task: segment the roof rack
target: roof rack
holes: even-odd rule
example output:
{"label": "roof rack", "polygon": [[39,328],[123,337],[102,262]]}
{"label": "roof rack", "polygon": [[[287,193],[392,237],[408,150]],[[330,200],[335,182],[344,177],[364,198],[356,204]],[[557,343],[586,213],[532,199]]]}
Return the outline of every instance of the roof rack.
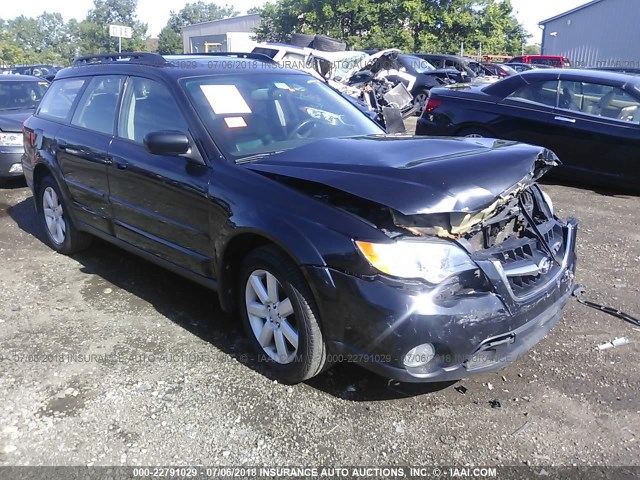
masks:
{"label": "roof rack", "polygon": [[111,63],[117,62],[131,63],[156,66],[167,65],[168,62],[160,55],[155,53],[139,52],[124,52],[122,53],[114,53],[96,54],[77,57],[73,59],[72,66],[80,66]]}
{"label": "roof rack", "polygon": [[270,63],[278,63],[267,55],[260,53],[234,52],[204,52],[202,53],[189,53],[177,54],[177,56],[211,56],[228,57],[232,57],[244,59],[249,59],[262,61]]}

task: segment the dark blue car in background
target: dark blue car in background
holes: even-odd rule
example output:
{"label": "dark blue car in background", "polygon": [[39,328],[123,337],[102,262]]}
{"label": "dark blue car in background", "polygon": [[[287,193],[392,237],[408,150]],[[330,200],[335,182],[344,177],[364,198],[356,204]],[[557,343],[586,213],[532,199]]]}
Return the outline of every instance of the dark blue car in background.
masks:
{"label": "dark blue car in background", "polygon": [[434,135],[499,138],[544,146],[555,152],[563,165],[552,173],[574,179],[636,189],[640,184],[640,77],[621,73],[588,70],[548,69],[525,72],[485,87],[434,88],[416,127],[416,135]]}

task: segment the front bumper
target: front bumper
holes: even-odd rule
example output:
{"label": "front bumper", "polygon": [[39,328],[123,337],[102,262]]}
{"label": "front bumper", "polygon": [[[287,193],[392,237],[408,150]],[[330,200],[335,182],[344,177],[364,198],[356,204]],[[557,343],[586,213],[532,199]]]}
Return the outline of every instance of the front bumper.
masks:
{"label": "front bumper", "polygon": [[23,146],[17,147],[0,147],[0,177],[4,178],[22,176],[23,174],[21,159],[23,152]]}
{"label": "front bumper", "polygon": [[[386,377],[405,382],[429,382],[458,380],[473,375],[497,370],[504,367],[522,355],[545,336],[562,316],[562,310],[572,293],[576,259],[575,252],[577,225],[572,221],[564,226],[565,248],[560,267],[539,289],[522,299],[513,294],[508,285],[502,284],[499,272],[489,270],[497,265],[488,263],[480,267],[491,281],[494,290],[452,297],[443,303],[433,301],[430,292],[378,278],[366,279],[321,267],[307,267],[307,275],[311,279],[323,322],[322,327],[330,348],[330,361],[351,361]],[[409,350],[424,343],[430,343],[435,347],[436,357],[424,367],[413,369],[404,367],[403,360]]]}

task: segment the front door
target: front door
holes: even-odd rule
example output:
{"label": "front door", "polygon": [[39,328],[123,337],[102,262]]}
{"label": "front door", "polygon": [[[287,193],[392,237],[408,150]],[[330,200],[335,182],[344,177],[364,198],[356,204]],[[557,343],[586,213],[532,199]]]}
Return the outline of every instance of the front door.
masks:
{"label": "front door", "polygon": [[640,99],[615,86],[572,80],[562,80],[560,88],[561,96],[554,117],[558,123],[556,133],[571,152],[566,154],[564,164],[579,173],[583,172],[591,176],[595,173],[611,177],[622,184],[636,185],[640,180],[640,161],[638,157],[640,150]]}
{"label": "front door", "polygon": [[[166,130],[178,131],[189,134],[189,128],[184,116],[165,85],[157,81],[139,77],[130,77],[126,86],[119,118],[117,135],[114,139],[109,152],[113,162],[109,167],[110,199],[114,213],[114,227],[117,238],[139,247],[163,259],[207,277],[213,276],[210,259],[212,255],[208,219],[208,186],[211,173],[211,168],[184,156],[153,155],[144,148],[143,140],[148,133]],[[192,139],[192,149],[197,149]]]}

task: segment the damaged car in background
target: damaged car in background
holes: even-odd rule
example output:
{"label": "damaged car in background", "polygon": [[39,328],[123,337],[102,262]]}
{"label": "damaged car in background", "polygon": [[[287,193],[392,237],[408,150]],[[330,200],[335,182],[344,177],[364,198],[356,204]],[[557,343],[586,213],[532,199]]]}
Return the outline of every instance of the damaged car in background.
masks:
{"label": "damaged car in background", "polygon": [[[341,361],[351,361],[387,377],[404,382],[448,381],[500,369],[529,350],[557,323],[574,287],[576,223],[557,218],[551,200],[535,182],[558,163],[554,154],[543,148],[503,140],[392,136],[323,82],[303,72],[271,66],[258,55],[251,69],[243,58],[225,57],[213,69],[207,59],[193,59],[186,68],[153,54],[140,54],[131,62],[120,61],[122,53],[86,58],[59,73],[33,116],[25,122],[24,170],[48,244],[57,251],[68,255],[88,246],[92,233],[218,292],[222,309],[237,312],[254,349],[279,381],[293,383],[307,380]],[[60,105],[56,92],[78,98]],[[93,166],[99,158],[112,159],[99,171]],[[113,102],[107,111],[102,100]]]}
{"label": "damaged car in background", "polygon": [[[302,70],[327,83],[330,87],[344,95],[356,106],[365,112],[389,133],[402,133],[406,131],[404,120],[418,111],[414,96],[408,91],[415,85],[421,85],[425,82],[416,82],[416,78],[397,62],[397,55],[402,51],[395,49],[385,50],[370,56],[364,52],[356,51],[325,51],[293,45],[269,42],[258,44],[251,53],[267,56],[284,67]],[[454,75],[454,71],[438,72],[439,77]],[[452,81],[433,81],[433,86],[453,83]],[[427,63],[417,58],[417,62]]]}
{"label": "damaged car in background", "polygon": [[376,53],[370,57],[361,69],[348,77],[346,84],[350,86],[355,86],[366,91],[374,91],[377,97],[382,97],[392,88],[403,85],[413,98],[413,104],[415,111],[421,112],[428,98],[431,88],[449,85],[465,81],[465,75],[454,68],[437,69],[426,60],[415,56],[402,53],[400,49],[388,49]]}

